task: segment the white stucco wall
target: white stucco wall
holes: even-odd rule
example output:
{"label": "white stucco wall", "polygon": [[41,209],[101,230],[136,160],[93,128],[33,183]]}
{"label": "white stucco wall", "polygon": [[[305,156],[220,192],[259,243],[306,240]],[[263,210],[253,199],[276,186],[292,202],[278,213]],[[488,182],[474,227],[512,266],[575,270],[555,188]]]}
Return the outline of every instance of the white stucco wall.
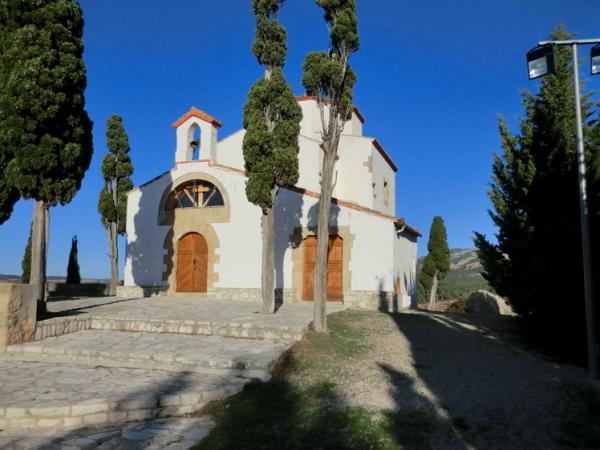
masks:
{"label": "white stucco wall", "polygon": [[[171,225],[158,225],[160,201],[167,189],[177,185],[177,179],[194,173],[200,179],[207,176],[219,181],[229,200],[230,220],[225,223],[211,223],[219,241],[213,270],[219,275],[212,288],[260,288],[262,240],[260,221],[260,209],[247,201],[245,194],[245,182],[242,144],[245,131],[240,130],[218,142],[208,161],[180,161],[172,170],[130,192],[128,199],[127,226],[127,251],[124,274],[126,286],[154,286],[167,284],[162,279],[166,268],[164,242]],[[362,137],[362,124],[355,113],[347,124],[340,141],[339,158],[336,164],[337,180],[334,195],[343,204],[332,206],[331,227],[346,227],[351,235],[349,291],[393,292],[396,276],[402,280],[402,291],[407,297],[401,299],[402,306],[408,306],[410,295],[415,295],[416,237],[405,233],[396,234],[393,218],[395,211],[395,173],[374,146],[372,138]],[[320,191],[320,175],[323,153],[320,147],[320,116],[315,100],[300,101],[303,112],[299,157],[300,174],[297,186],[308,191],[304,194],[291,190],[281,189],[276,205],[275,281],[278,288],[288,289],[292,288],[292,244],[289,239],[296,228],[316,228],[318,199],[313,196]],[[189,126],[197,120],[192,118],[177,129],[177,156],[188,158]],[[204,122],[201,136],[216,140],[216,128]],[[389,205],[383,205],[382,183],[384,178],[388,180],[390,192]],[[380,210],[391,217],[384,217],[367,209]],[[203,153],[199,158],[204,159],[210,155]],[[375,197],[372,184],[375,180]],[[353,205],[342,206],[347,201]],[[212,142],[206,146],[213,149]],[[194,213],[203,214],[200,209]],[[366,209],[351,206],[358,205]]]}
{"label": "white stucco wall", "polygon": [[[371,151],[373,164],[372,181],[375,185],[374,190],[375,194],[373,197],[373,209],[392,215],[396,215],[395,188],[395,183],[396,175],[394,171],[375,146],[371,143]],[[388,182],[389,201],[385,205],[384,198],[384,180]]]}
{"label": "white stucco wall", "polygon": [[401,231],[396,231],[392,237],[394,253],[393,257],[394,263],[394,280],[397,276],[400,279],[402,296],[399,300],[401,308],[407,308],[412,306],[416,306],[417,298],[416,270],[417,258],[417,237],[412,234]]}

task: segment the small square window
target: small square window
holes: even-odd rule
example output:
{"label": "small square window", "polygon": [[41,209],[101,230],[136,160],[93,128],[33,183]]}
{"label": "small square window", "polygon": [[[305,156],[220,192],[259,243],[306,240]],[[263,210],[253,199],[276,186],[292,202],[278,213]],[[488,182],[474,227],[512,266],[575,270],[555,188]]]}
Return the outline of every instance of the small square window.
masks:
{"label": "small square window", "polygon": [[385,206],[389,206],[389,195],[390,197],[389,190],[389,184],[387,180],[384,180],[383,185],[383,201]]}

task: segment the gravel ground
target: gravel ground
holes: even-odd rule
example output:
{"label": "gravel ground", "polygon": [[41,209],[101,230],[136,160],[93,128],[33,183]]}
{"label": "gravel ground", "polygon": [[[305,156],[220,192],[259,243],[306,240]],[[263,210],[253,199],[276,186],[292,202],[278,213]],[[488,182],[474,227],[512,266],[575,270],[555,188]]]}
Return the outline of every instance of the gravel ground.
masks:
{"label": "gravel ground", "polygon": [[[565,421],[574,416],[581,401],[581,389],[588,386],[600,393],[599,383],[590,381],[583,369],[554,362],[523,346],[516,332],[517,320],[509,317],[494,318],[467,314],[408,312],[392,315],[381,313],[359,313],[351,326],[360,328],[370,349],[356,358],[338,359],[325,370],[324,376],[335,381],[336,394],[341,404],[349,406],[366,406],[374,409],[423,412],[429,423],[428,443],[424,443],[423,448],[541,448],[545,449],[562,448],[562,431]],[[301,384],[314,382],[314,370],[293,372],[289,381]]]}

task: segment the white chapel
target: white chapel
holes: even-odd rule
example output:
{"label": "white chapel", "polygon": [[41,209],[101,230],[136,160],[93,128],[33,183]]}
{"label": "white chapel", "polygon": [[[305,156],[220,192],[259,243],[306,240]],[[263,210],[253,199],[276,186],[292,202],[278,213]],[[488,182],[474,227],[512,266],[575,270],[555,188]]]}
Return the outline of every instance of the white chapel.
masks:
{"label": "white chapel", "polygon": [[[221,122],[202,111],[193,108],[173,124],[176,134],[175,164],[173,168],[132,190],[128,195],[126,260],[122,295],[149,295],[163,292],[228,300],[261,301],[261,210],[246,199],[242,143],[245,130],[240,130],[220,140],[218,134]],[[330,224],[330,247],[327,271],[327,301],[372,308],[401,309],[416,303],[416,265],[418,232],[397,215],[395,192],[397,167],[376,138],[363,136],[364,119],[356,107],[342,134],[335,169],[335,185]],[[320,143],[320,114],[316,99],[304,96],[298,98],[303,115],[299,140],[299,179],[296,187],[280,190],[275,206],[275,268],[276,300],[280,302],[312,301],[316,246],[316,229],[322,158]]]}

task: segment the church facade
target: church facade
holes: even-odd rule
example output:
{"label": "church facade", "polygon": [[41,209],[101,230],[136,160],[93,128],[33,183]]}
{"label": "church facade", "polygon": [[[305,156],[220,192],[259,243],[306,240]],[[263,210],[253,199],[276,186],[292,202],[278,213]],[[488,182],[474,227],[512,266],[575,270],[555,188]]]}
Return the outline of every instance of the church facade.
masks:
{"label": "church facade", "polygon": [[[217,134],[222,122],[197,109],[193,108],[173,124],[176,132],[175,167],[131,191],[128,196],[127,215],[127,240],[123,295],[160,293],[195,295],[226,300],[261,301],[261,210],[246,199],[242,144],[245,131],[240,130],[219,141]],[[374,138],[363,136],[363,117],[356,108],[351,119],[346,123],[340,140],[331,213],[327,284],[328,300],[363,307],[405,308],[416,302],[416,275],[417,239],[421,234],[396,215],[395,185],[397,168],[380,143]],[[313,299],[316,233],[322,152],[320,145],[320,112],[315,100],[307,96],[298,98],[303,114],[299,144],[299,179],[296,187],[280,190],[275,205],[275,270],[276,300],[285,302],[308,301]]]}

